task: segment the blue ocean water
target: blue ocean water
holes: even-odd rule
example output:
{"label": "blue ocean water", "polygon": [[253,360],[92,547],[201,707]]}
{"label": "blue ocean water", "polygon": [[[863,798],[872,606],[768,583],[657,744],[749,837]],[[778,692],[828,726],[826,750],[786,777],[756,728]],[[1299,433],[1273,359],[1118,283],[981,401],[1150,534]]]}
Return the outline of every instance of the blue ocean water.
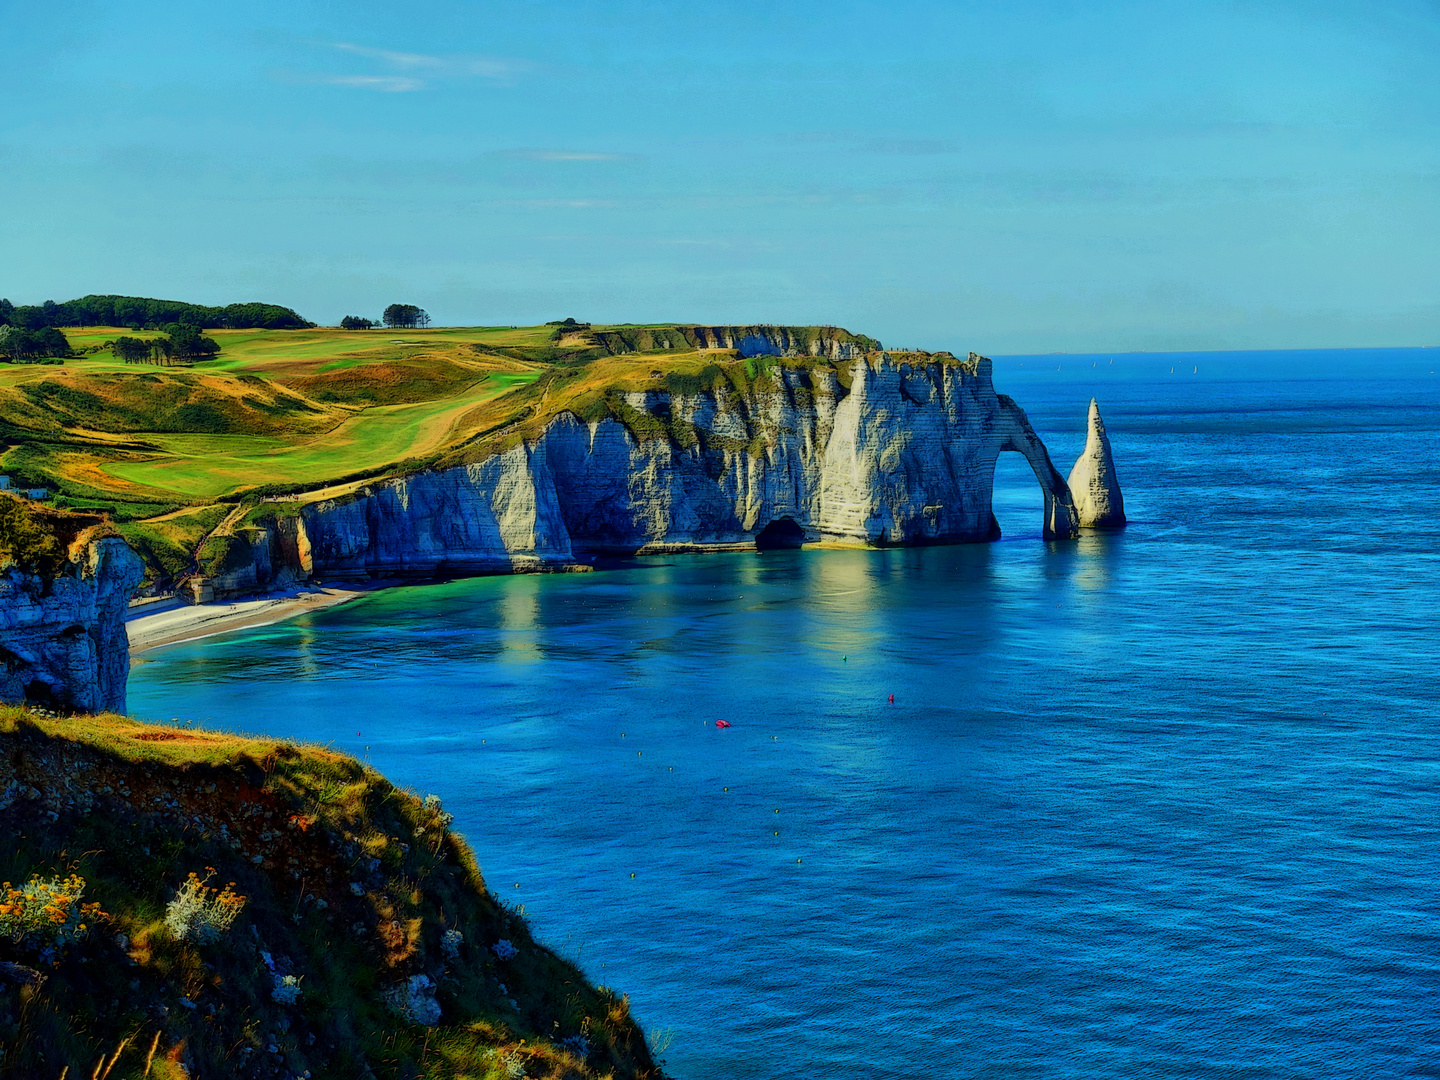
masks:
{"label": "blue ocean water", "polygon": [[1002,455],[995,506],[1006,536],[996,544],[907,550],[779,552],[638,560],[593,574],[480,579],[382,592],[293,622],[155,651],[131,673],[134,713],[323,742],[368,759],[399,783],[443,795],[500,898],[525,908],[539,937],[630,998],[676,1078],[1363,1078],[1440,1076],[1440,679],[1434,659],[1440,580],[1440,349],[1377,352],[1004,358],[995,381],[1024,405],[1064,472],[1082,446],[1087,399],[1100,396],[1133,524],[1123,534],[1048,545],[1039,538],[1040,494],[1019,455]]}

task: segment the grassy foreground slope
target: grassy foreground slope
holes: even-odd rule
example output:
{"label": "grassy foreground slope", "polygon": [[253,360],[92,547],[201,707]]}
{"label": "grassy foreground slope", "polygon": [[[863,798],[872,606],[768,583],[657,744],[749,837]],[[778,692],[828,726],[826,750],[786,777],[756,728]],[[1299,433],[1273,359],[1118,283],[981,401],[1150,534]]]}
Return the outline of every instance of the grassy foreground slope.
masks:
{"label": "grassy foreground slope", "polygon": [[[59,368],[0,364],[0,468],[26,487],[46,486],[70,507],[110,513],[149,564],[151,580],[172,580],[191,567],[208,534],[239,518],[217,508],[279,495],[300,499],[350,482],[475,459],[539,431],[550,418],[567,408],[588,419],[615,416],[642,437],[674,435],[624,403],[622,391],[663,387],[681,391],[725,382],[742,392],[780,364],[829,364],[828,359],[743,357],[691,326],[666,324],[653,326],[538,326],[389,331],[324,329],[209,331],[223,348],[217,357],[186,366],[160,367],[118,361],[103,345],[128,331],[109,326],[66,330],[73,347],[86,352]],[[874,350],[880,343],[833,328],[801,327],[787,330],[802,347],[824,335]]]}
{"label": "grassy foreground slope", "polygon": [[[142,723],[116,716],[53,718],[0,705],[0,878],[9,883],[0,897],[0,1077],[321,1077],[552,1078],[660,1076],[624,998],[589,984],[577,969],[533,941],[523,918],[489,894],[474,859],[437,802],[401,791],[353,759],[315,747]],[[16,934],[27,887],[48,904],[31,930]],[[211,935],[195,912],[206,904],[234,920]]]}

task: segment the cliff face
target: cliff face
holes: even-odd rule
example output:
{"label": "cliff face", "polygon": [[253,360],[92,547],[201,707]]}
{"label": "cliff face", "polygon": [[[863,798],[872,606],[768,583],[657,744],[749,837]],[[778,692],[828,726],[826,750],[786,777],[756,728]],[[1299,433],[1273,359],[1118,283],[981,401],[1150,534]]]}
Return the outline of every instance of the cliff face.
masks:
{"label": "cliff face", "polygon": [[690,394],[656,390],[624,394],[620,416],[587,423],[566,412],[553,419],[539,437],[477,463],[376,483],[349,497],[307,504],[289,521],[277,521],[261,545],[272,576],[284,566],[302,570],[280,552],[282,529],[289,550],[309,549],[307,570],[329,577],[394,576],[543,569],[572,565],[583,552],[634,553],[795,544],[803,540],[859,545],[983,542],[999,534],[990,506],[996,457],[1007,449],[1026,456],[1045,494],[1045,536],[1074,537],[1080,525],[1069,488],[1019,406],[993,389],[988,358],[917,363],[883,354],[878,359],[854,361],[843,374],[830,366],[777,366],[743,393],[723,383]]}
{"label": "cliff face", "polygon": [[125,711],[129,655],[124,619],[131,594],[143,575],[143,564],[120,537],[109,537],[84,543],[70,563],[52,578],[11,568],[0,575],[0,701],[29,702],[53,708],[86,712]]}

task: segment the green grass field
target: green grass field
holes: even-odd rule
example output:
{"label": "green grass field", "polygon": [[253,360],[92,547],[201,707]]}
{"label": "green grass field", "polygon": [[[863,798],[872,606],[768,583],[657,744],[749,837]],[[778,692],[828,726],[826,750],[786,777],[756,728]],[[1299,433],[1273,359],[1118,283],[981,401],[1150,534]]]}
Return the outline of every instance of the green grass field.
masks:
{"label": "green grass field", "polygon": [[114,463],[104,467],[109,473],[133,483],[168,490],[185,499],[213,499],[246,487],[270,484],[323,484],[328,479],[409,459],[428,456],[443,448],[454,422],[467,411],[537,377],[539,372],[509,374],[486,380],[470,393],[437,401],[369,408],[312,440],[294,442],[255,436],[154,435],[150,439],[164,454],[147,461]]}

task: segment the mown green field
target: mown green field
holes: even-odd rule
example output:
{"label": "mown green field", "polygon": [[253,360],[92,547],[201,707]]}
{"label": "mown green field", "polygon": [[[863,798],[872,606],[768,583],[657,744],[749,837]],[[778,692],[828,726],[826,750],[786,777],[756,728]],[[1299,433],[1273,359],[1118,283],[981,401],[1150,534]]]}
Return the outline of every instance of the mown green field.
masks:
{"label": "mown green field", "polygon": [[254,485],[322,484],[332,478],[430,454],[444,447],[455,420],[467,411],[539,376],[539,372],[502,374],[486,380],[469,393],[437,401],[369,408],[312,440],[294,442],[257,436],[155,435],[149,438],[164,455],[138,462],[118,462],[104,466],[108,473],[141,485],[169,490],[187,499],[213,499]]}

